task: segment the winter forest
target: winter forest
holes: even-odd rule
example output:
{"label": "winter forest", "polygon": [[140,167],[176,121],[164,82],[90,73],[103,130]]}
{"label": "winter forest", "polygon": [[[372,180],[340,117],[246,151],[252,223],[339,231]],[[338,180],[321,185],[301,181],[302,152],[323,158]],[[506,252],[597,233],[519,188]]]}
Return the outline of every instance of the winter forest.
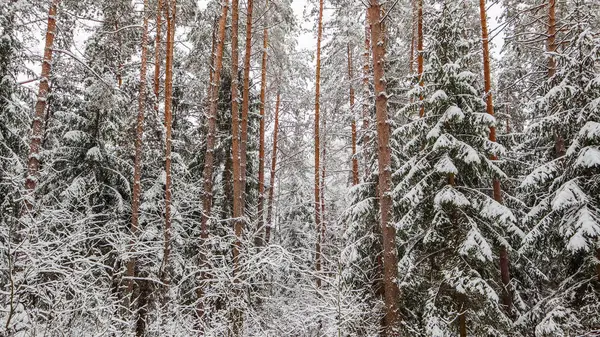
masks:
{"label": "winter forest", "polygon": [[600,0],[0,0],[0,336],[302,336],[519,337],[600,336]]}

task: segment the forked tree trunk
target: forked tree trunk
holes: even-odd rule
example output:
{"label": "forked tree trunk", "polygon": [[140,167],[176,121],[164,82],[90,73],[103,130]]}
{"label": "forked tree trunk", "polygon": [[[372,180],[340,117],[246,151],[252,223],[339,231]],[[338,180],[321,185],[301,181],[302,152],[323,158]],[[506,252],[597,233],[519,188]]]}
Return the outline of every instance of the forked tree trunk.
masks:
{"label": "forked tree trunk", "polygon": [[315,268],[317,276],[316,283],[317,287],[321,288],[321,277],[320,273],[321,269],[321,238],[319,233],[321,232],[321,217],[320,210],[321,208],[320,197],[320,135],[319,131],[320,125],[320,89],[321,55],[322,26],[323,8],[323,0],[319,0],[319,12],[318,21],[316,66],[315,99],[315,109],[314,132],[315,141],[314,154],[315,158],[314,179],[315,220],[317,236],[315,262]]}
{"label": "forked tree trunk", "polygon": [[203,175],[203,185],[204,189],[203,202],[203,207],[201,227],[201,238],[205,241],[208,237],[208,223],[212,208],[212,178],[214,166],[214,149],[216,137],[216,125],[217,111],[221,74],[223,59],[224,42],[225,38],[227,17],[229,6],[228,0],[223,0],[222,13],[219,22],[219,30],[218,41],[215,59],[215,67],[213,76],[212,89],[212,95],[209,110],[207,117],[207,122],[208,128],[206,140],[206,151]]}
{"label": "forked tree trunk", "polygon": [[247,177],[247,154],[248,132],[248,120],[250,96],[250,77],[252,38],[252,26],[253,0],[247,0],[247,11],[246,32],[245,53],[243,75],[244,76],[242,104],[241,123],[240,148],[240,172],[242,180],[242,189],[241,204],[242,214],[244,214],[245,204],[245,189]]}
{"label": "forked tree trunk", "polygon": [[170,246],[172,221],[171,216],[172,182],[171,172],[172,124],[172,103],[173,81],[174,36],[175,32],[176,8],[176,0],[169,0],[167,3],[167,16],[166,20],[167,24],[166,49],[165,84],[165,128],[166,132],[165,137],[165,217],[164,240],[164,250],[161,280],[168,285],[168,268],[171,248]]}
{"label": "forked tree trunk", "polygon": [[350,43],[347,45],[348,67],[348,78],[350,86],[349,94],[350,98],[350,114],[352,119],[351,124],[351,129],[352,135],[351,139],[352,145],[352,181],[353,185],[357,185],[359,182],[358,159],[357,156],[357,132],[356,119],[354,114],[355,96],[354,88],[352,84],[353,78],[352,49],[351,51]]}
{"label": "forked tree trunk", "polygon": [[273,208],[274,198],[274,190],[276,170],[277,154],[278,147],[277,147],[279,128],[279,120],[280,98],[280,93],[278,90],[276,101],[274,127],[271,163],[270,180],[268,202],[266,227],[265,230],[265,243],[268,244],[270,240],[270,233],[273,226],[272,219]]}
{"label": "forked tree trunk", "polygon": [[420,100],[420,117],[424,117],[425,113],[424,106],[423,102],[424,96],[422,92],[424,87],[424,78],[423,73],[424,69],[423,40],[423,0],[418,0],[417,9],[417,61],[418,65],[419,85],[421,87]]}
{"label": "forked tree trunk", "polygon": [[392,214],[391,181],[391,160],[390,137],[390,128],[387,110],[387,87],[384,68],[385,58],[385,34],[382,30],[381,13],[381,7],[378,0],[370,0],[368,11],[371,33],[373,61],[377,131],[379,179],[379,189],[380,221],[383,237],[383,257],[384,275],[383,273],[385,310],[384,323],[385,336],[399,336],[399,327],[400,315],[399,311],[400,291],[396,282],[397,273],[396,231],[391,219]]}
{"label": "forked tree trunk", "polygon": [[37,178],[40,167],[40,155],[45,122],[45,111],[47,106],[47,102],[49,89],[49,79],[51,75],[51,68],[53,53],[53,48],[56,31],[56,20],[57,8],[60,0],[52,0],[49,8],[43,60],[42,61],[42,68],[34,114],[34,118],[32,124],[32,132],[30,142],[30,147],[27,166],[28,172],[25,182],[25,186],[29,195],[25,201],[26,210],[30,212],[33,206],[34,194],[37,184]]}
{"label": "forked tree trunk", "polygon": [[[259,234],[262,230],[264,224],[263,217],[264,210],[265,168],[265,115],[266,95],[267,80],[266,78],[267,66],[268,30],[268,20],[265,21],[263,32],[263,45],[261,69],[260,113],[259,142],[259,156],[258,179],[259,188],[258,195],[258,199],[257,216],[258,220],[257,225],[257,245],[261,244],[260,240],[261,236]],[[269,1],[265,0],[265,7],[268,13]],[[268,18],[268,14],[264,14],[266,19]]]}
{"label": "forked tree trunk", "polygon": [[[493,116],[494,114],[494,109],[491,88],[491,77],[487,24],[487,20],[485,4],[485,0],[480,0],[480,15],[482,34],[483,56],[484,78],[484,86],[486,98],[486,105],[487,113]],[[510,313],[512,309],[512,298],[509,289],[508,290],[510,280],[508,251],[506,246],[502,245],[500,248],[500,263],[501,279],[503,286],[503,294],[502,298],[503,304],[507,307],[507,311]],[[499,179],[495,178],[493,180],[493,197],[497,202],[502,203],[502,193]],[[490,126],[489,140],[496,143],[496,127]],[[497,156],[492,156],[491,160],[497,160]]]}
{"label": "forked tree trunk", "polygon": [[[142,156],[143,134],[143,128],[145,111],[146,95],[147,50],[148,34],[148,15],[146,14],[148,9],[148,0],[144,0],[143,9],[144,16],[143,23],[143,29],[141,43],[141,54],[140,79],[138,101],[138,112],[136,129],[134,167],[134,173],[132,199],[131,235],[135,238],[137,234],[139,219],[139,212],[141,188],[141,168]],[[133,256],[128,260],[126,270],[127,284],[127,295],[130,297],[133,291],[136,260]],[[131,249],[134,253],[133,245],[135,240],[131,240]]]}

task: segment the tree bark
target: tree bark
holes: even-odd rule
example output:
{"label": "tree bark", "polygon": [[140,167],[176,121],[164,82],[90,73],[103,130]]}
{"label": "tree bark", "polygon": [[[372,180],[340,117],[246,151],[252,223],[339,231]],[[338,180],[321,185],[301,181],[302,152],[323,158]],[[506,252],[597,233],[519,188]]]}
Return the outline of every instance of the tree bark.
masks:
{"label": "tree bark", "polygon": [[219,31],[214,72],[212,86],[212,95],[209,110],[207,117],[208,130],[206,140],[206,151],[203,175],[204,196],[203,197],[203,209],[201,227],[201,238],[205,241],[208,237],[208,222],[210,217],[212,206],[212,178],[214,166],[214,149],[216,138],[216,124],[218,100],[222,66],[223,60],[223,55],[227,16],[229,7],[229,0],[223,0],[222,13],[219,22]]}
{"label": "tree bark", "polygon": [[[261,69],[260,113],[259,150],[258,182],[259,186],[257,214],[257,234],[261,232],[264,225],[263,215],[264,211],[265,175],[265,117],[266,95],[267,80],[266,78],[267,66],[268,30],[268,22],[265,22],[263,32],[263,45]],[[270,1],[266,0],[265,7],[268,13],[269,2]],[[257,235],[257,245],[261,245],[260,239],[260,235]],[[268,14],[265,14],[265,19],[268,19]]]}
{"label": "tree bark", "polygon": [[362,116],[363,120],[362,129],[363,132],[362,137],[362,147],[364,166],[364,179],[367,180],[371,173],[369,164],[370,151],[369,147],[370,139],[369,132],[371,113],[369,102],[371,98],[369,85],[370,81],[370,48],[371,50],[370,41],[370,30],[367,16],[365,19],[365,47],[363,55],[363,93]]}
{"label": "tree bark", "polygon": [[238,90],[238,69],[239,61],[238,38],[238,27],[239,17],[238,12],[239,0],[232,0],[232,19],[231,42],[232,49],[231,86],[232,131],[232,151],[233,185],[233,207],[234,229],[236,237],[236,241],[233,248],[234,274],[238,274],[239,262],[239,255],[241,248],[241,236],[243,228],[243,224],[241,208],[242,188],[242,181],[240,171],[240,151],[239,138],[240,128],[239,113]]}
{"label": "tree bark", "polygon": [[[145,110],[146,96],[147,49],[148,37],[148,15],[146,14],[148,9],[148,0],[144,0],[143,6],[144,10],[143,29],[141,43],[141,54],[140,79],[138,101],[138,112],[136,128],[134,168],[132,199],[131,235],[135,238],[137,234],[139,219],[139,213],[141,185],[141,168],[142,156],[143,134],[143,127]],[[129,297],[132,294],[134,282],[136,259],[132,255],[127,263],[126,278],[127,276],[127,291]],[[134,240],[131,240],[131,252],[134,252],[133,248]]]}
{"label": "tree bark", "polygon": [[385,60],[385,35],[382,30],[381,15],[381,6],[378,0],[370,0],[368,11],[371,33],[374,76],[377,131],[379,178],[379,189],[380,221],[383,235],[384,295],[385,308],[384,327],[386,336],[398,336],[400,315],[399,310],[400,291],[396,282],[397,272],[396,230],[391,221],[391,209],[392,205],[391,190],[391,160],[390,137],[390,128],[387,110],[387,84],[385,78],[384,64]]}
{"label": "tree bark", "polygon": [[171,248],[170,246],[171,234],[171,210],[172,188],[171,166],[172,134],[172,103],[173,81],[174,36],[175,32],[176,8],[176,0],[170,0],[167,4],[167,15],[166,19],[167,25],[167,33],[165,77],[165,128],[166,132],[165,139],[165,217],[164,240],[164,250],[161,280],[167,285],[169,281],[167,273]]}
{"label": "tree bark", "polygon": [[269,190],[267,214],[267,218],[265,232],[265,243],[268,244],[270,240],[270,233],[273,226],[272,222],[272,218],[274,198],[274,190],[276,169],[277,157],[277,153],[278,147],[277,147],[279,128],[279,120],[280,98],[280,93],[278,90],[277,94],[275,112],[274,130],[273,137],[273,144],[271,158],[271,164],[270,179]]}
{"label": "tree bark", "polygon": [[[252,42],[252,26],[253,0],[247,0],[247,10],[246,33],[245,52],[243,76],[244,76],[242,104],[241,124],[240,147],[240,161],[242,184],[242,189],[244,192],[247,179],[247,157],[248,127],[248,118],[250,98],[250,69]],[[242,213],[244,215],[245,203],[245,193],[242,193],[241,205]]]}
{"label": "tree bark", "polygon": [[354,88],[352,84],[353,78],[352,49],[351,51],[350,43],[347,45],[348,63],[348,78],[350,86],[349,92],[350,100],[350,112],[352,120],[351,123],[351,129],[352,135],[351,139],[352,145],[352,179],[353,185],[357,185],[359,182],[358,159],[357,156],[357,132],[356,119],[354,114],[355,96]]}
{"label": "tree bark", "polygon": [[49,8],[45,41],[44,53],[42,63],[42,67],[36,103],[34,111],[34,118],[32,124],[32,130],[28,160],[28,174],[26,178],[25,185],[27,191],[29,195],[25,201],[26,210],[31,211],[33,207],[34,194],[37,186],[37,178],[40,167],[40,156],[42,140],[44,132],[45,118],[49,88],[49,79],[51,75],[51,65],[52,61],[54,40],[56,33],[56,20],[57,8],[60,0],[52,0]]}
{"label": "tree bark", "polygon": [[425,113],[424,106],[423,102],[424,96],[422,92],[424,88],[424,78],[423,74],[424,70],[423,39],[423,0],[418,0],[417,9],[417,61],[418,65],[419,85],[421,87],[421,91],[419,99],[420,101],[420,117],[424,117]]}
{"label": "tree bark", "polygon": [[158,115],[159,107],[160,83],[160,77],[161,55],[161,38],[163,7],[163,0],[158,0],[157,6],[156,21],[155,51],[154,56],[154,82],[153,80],[154,88],[154,97],[155,101],[154,108],[156,114]]}
{"label": "tree bark", "polygon": [[321,277],[320,273],[321,269],[321,238],[319,233],[321,232],[321,217],[320,210],[321,206],[320,199],[320,136],[319,130],[320,126],[320,89],[321,55],[322,29],[323,30],[322,20],[323,16],[323,0],[319,0],[319,12],[318,21],[317,42],[315,96],[315,109],[314,132],[315,141],[314,146],[315,165],[314,172],[314,188],[315,210],[315,221],[317,236],[315,262],[315,268],[317,275],[316,284],[319,289],[321,286]]}
{"label": "tree bark", "polygon": [[[491,76],[487,24],[487,20],[485,4],[485,0],[480,0],[480,15],[482,34],[483,56],[484,78],[484,86],[486,98],[486,105],[487,113],[493,116],[494,114],[494,109],[491,88]],[[510,313],[512,309],[512,299],[508,288],[510,280],[508,251],[506,246],[502,245],[500,248],[500,263],[501,279],[503,286],[503,304],[507,307],[507,311]],[[498,178],[493,178],[493,197],[497,202],[502,203],[502,196],[500,182]],[[496,127],[490,126],[489,140],[496,143]],[[492,156],[491,160],[497,160],[497,156]]]}

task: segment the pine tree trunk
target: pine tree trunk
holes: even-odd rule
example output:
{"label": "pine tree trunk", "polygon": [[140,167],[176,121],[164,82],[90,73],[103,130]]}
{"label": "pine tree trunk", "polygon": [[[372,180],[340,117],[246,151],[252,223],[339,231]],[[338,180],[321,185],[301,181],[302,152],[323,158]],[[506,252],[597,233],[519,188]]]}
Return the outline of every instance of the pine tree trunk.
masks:
{"label": "pine tree trunk", "polygon": [[[423,91],[424,83],[424,78],[423,73],[424,69],[423,40],[423,0],[418,0],[417,9],[417,61],[418,65],[419,85],[421,87],[421,91]],[[420,101],[420,117],[424,117],[425,113],[423,101],[424,97],[423,93],[421,92],[419,97]]]}
{"label": "pine tree trunk", "polygon": [[[146,83],[147,61],[148,27],[148,18],[147,14],[148,6],[148,0],[144,0],[144,10],[143,29],[141,43],[141,54],[140,77],[138,104],[138,112],[136,128],[134,168],[134,173],[132,197],[131,235],[135,238],[137,234],[139,219],[139,213],[141,186],[141,167],[142,157],[143,129],[146,98]],[[127,295],[131,296],[133,290],[136,260],[135,257],[130,257],[127,263],[126,278],[127,276]],[[134,241],[132,239],[130,250],[134,251],[133,247]]]}
{"label": "pine tree trunk", "polygon": [[321,277],[320,273],[321,269],[321,238],[319,233],[321,232],[321,217],[320,210],[321,206],[320,199],[320,135],[319,131],[320,125],[320,88],[321,54],[322,28],[323,8],[323,0],[319,0],[319,14],[318,21],[316,61],[315,104],[314,137],[315,137],[314,150],[315,161],[314,176],[314,188],[315,210],[315,223],[317,235],[315,262],[315,268],[317,275],[316,284],[319,289],[321,286]]}
{"label": "pine tree trunk", "polygon": [[348,78],[350,85],[349,96],[350,94],[350,112],[352,120],[351,123],[351,129],[352,135],[351,139],[352,145],[352,179],[353,185],[357,185],[359,182],[358,159],[357,156],[357,132],[356,119],[354,114],[355,96],[354,88],[352,84],[353,78],[352,51],[349,43],[347,46],[348,62]]}
{"label": "pine tree trunk", "polygon": [[203,209],[201,227],[201,238],[205,241],[208,237],[208,223],[212,208],[212,191],[213,183],[212,178],[214,166],[214,149],[216,138],[216,127],[217,111],[221,73],[223,61],[223,54],[225,38],[227,17],[229,6],[228,0],[224,0],[222,7],[222,13],[219,22],[219,31],[214,73],[212,85],[212,95],[207,119],[208,129],[206,140],[206,151],[203,175],[204,196],[203,197]]}
{"label": "pine tree trunk", "polygon": [[30,142],[30,147],[27,166],[28,168],[28,174],[25,182],[25,186],[29,195],[25,201],[26,210],[31,211],[33,207],[34,194],[37,184],[37,178],[40,167],[40,154],[45,122],[45,112],[47,103],[49,88],[49,79],[51,75],[51,68],[53,53],[54,40],[56,33],[56,20],[57,8],[60,0],[52,0],[49,8],[42,68],[34,114],[34,118],[32,124],[32,132]]}
{"label": "pine tree trunk", "polygon": [[276,101],[274,126],[273,141],[272,153],[271,158],[271,163],[270,180],[268,201],[267,216],[267,221],[265,231],[265,243],[268,244],[270,240],[270,233],[273,226],[272,222],[272,218],[274,198],[274,191],[276,168],[277,157],[277,153],[278,147],[277,147],[279,128],[279,120],[280,98],[280,93],[278,90]]}
{"label": "pine tree trunk", "polygon": [[368,11],[371,33],[373,60],[377,130],[379,178],[379,200],[382,234],[383,234],[384,296],[385,307],[384,326],[386,336],[399,336],[398,332],[400,317],[399,309],[400,291],[396,282],[397,272],[396,232],[391,219],[392,214],[391,183],[391,164],[390,131],[387,109],[387,86],[384,73],[385,51],[384,45],[385,35],[382,30],[381,17],[381,8],[378,0],[370,0]]}
{"label": "pine tree trunk", "polygon": [[416,35],[415,32],[415,0],[411,0],[411,43],[410,52],[409,67],[409,71],[411,75],[413,74],[414,70],[414,56]]}
{"label": "pine tree trunk", "polygon": [[[261,71],[260,112],[259,153],[258,182],[259,186],[257,214],[257,234],[261,232],[264,225],[263,216],[264,211],[265,167],[265,117],[266,95],[267,80],[266,78],[267,64],[268,32],[268,22],[265,22],[263,32],[263,45]],[[261,245],[261,236],[257,235],[257,245]],[[270,1],[266,0],[265,5],[266,10],[268,11]],[[264,18],[268,18],[267,13]]]}
{"label": "pine tree trunk", "polygon": [[250,97],[250,77],[252,38],[252,26],[253,0],[247,0],[247,12],[246,33],[245,52],[243,76],[244,76],[242,104],[241,124],[240,147],[240,172],[242,180],[242,189],[241,204],[242,214],[244,214],[245,204],[245,192],[244,194],[247,178],[247,154],[248,132],[248,120]]}
{"label": "pine tree trunk", "polygon": [[173,66],[174,44],[175,25],[176,15],[176,0],[170,0],[167,3],[167,16],[166,21],[167,23],[165,81],[165,128],[166,132],[165,139],[165,218],[163,263],[161,273],[161,278],[164,284],[168,284],[169,280],[167,271],[168,269],[170,253],[171,249],[170,245],[171,235],[171,210],[172,188],[171,166],[172,134],[172,102],[173,80]]}
{"label": "pine tree trunk", "polygon": [[234,229],[236,240],[233,250],[234,270],[234,274],[238,274],[239,262],[239,255],[241,247],[241,236],[243,228],[243,223],[241,210],[242,182],[240,172],[240,149],[239,138],[240,128],[239,113],[238,90],[238,67],[239,63],[238,36],[238,25],[239,19],[238,10],[239,0],[232,0],[232,19],[231,42],[232,49],[231,86],[232,131],[233,195],[233,207]]}
{"label": "pine tree trunk", "polygon": [[368,20],[368,18],[365,18],[365,47],[363,55],[363,93],[362,116],[363,120],[362,129],[362,147],[364,167],[364,178],[366,182],[370,175],[369,156],[370,158],[369,144],[370,142],[369,131],[371,115],[369,104],[371,98],[369,85],[370,81],[370,48],[371,50],[370,41],[370,30]]}
{"label": "pine tree trunk", "polygon": [[154,108],[156,115],[158,115],[159,107],[160,81],[161,50],[161,38],[163,7],[163,0],[158,0],[157,6],[156,21],[155,51],[154,56],[154,82],[153,80],[154,88]]}
{"label": "pine tree trunk", "polygon": [[[483,56],[484,78],[484,86],[486,98],[486,105],[487,113],[493,116],[494,114],[494,109],[491,88],[491,76],[489,50],[487,24],[487,19],[485,5],[485,0],[480,0],[480,15],[482,34]],[[508,312],[510,313],[512,309],[512,300],[510,292],[508,288],[510,280],[508,251],[506,246],[502,245],[500,248],[500,263],[501,279],[503,286],[503,303],[506,307]],[[493,183],[493,194],[494,198],[497,202],[502,203],[502,196],[500,183],[499,179],[494,178]],[[490,129],[489,140],[496,143],[496,129],[493,125]],[[491,160],[497,160],[497,156],[492,156]]]}

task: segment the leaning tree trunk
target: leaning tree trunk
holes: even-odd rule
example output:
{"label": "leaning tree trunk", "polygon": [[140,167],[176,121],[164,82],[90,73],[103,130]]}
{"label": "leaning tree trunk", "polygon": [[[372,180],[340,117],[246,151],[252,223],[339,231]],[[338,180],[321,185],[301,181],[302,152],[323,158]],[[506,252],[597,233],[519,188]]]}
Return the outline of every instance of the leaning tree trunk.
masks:
{"label": "leaning tree trunk", "polygon": [[400,291],[396,282],[397,272],[396,231],[391,219],[392,214],[391,181],[391,164],[390,131],[389,119],[387,111],[387,87],[384,68],[385,56],[385,35],[382,29],[381,6],[377,0],[371,0],[368,9],[368,14],[371,32],[375,94],[375,105],[376,111],[379,177],[379,189],[380,221],[383,235],[384,297],[385,306],[384,327],[386,336],[398,336],[400,316],[399,309]]}
{"label": "leaning tree trunk", "polygon": [[278,90],[277,94],[275,112],[273,140],[271,159],[271,163],[270,180],[268,201],[267,212],[267,219],[265,231],[265,243],[268,244],[270,240],[270,234],[272,226],[272,219],[274,196],[274,189],[276,169],[277,155],[277,147],[279,128],[279,120],[280,98],[280,93]]}
{"label": "leaning tree trunk", "polygon": [[[260,102],[260,116],[259,139],[259,156],[258,179],[259,189],[258,193],[257,222],[257,242],[260,246],[260,235],[258,235],[262,230],[264,222],[263,219],[264,208],[265,178],[265,116],[266,94],[267,81],[266,77],[267,69],[268,30],[268,22],[265,22],[263,32],[263,45],[261,69],[261,79]],[[269,1],[266,0],[265,5],[266,10],[268,11]],[[264,18],[268,18],[267,13]]]}
{"label": "leaning tree trunk", "polygon": [[[487,24],[487,20],[485,4],[485,0],[480,0],[480,15],[482,34],[483,56],[484,78],[484,86],[486,98],[486,105],[487,113],[494,116],[494,109],[491,88],[491,76]],[[512,300],[510,292],[508,288],[510,280],[508,251],[506,245],[501,245],[500,250],[500,262],[501,280],[504,288],[502,297],[503,303],[506,306],[509,313],[511,312]],[[502,194],[499,178],[493,178],[493,194],[494,198],[497,202],[502,203]],[[496,143],[496,130],[494,126],[490,126],[489,140]],[[498,159],[495,155],[491,157],[492,161]]]}
{"label": "leaning tree trunk", "polygon": [[49,8],[45,41],[44,53],[42,63],[42,68],[40,80],[32,125],[32,132],[30,142],[30,147],[27,166],[28,168],[28,174],[25,181],[25,186],[29,195],[25,202],[26,210],[30,212],[33,207],[34,194],[37,184],[37,178],[40,167],[40,155],[45,122],[45,111],[47,106],[47,102],[49,89],[49,79],[51,75],[51,68],[53,53],[54,40],[56,33],[56,20],[57,8],[60,0],[52,0]]}
{"label": "leaning tree trunk", "polygon": [[350,86],[349,93],[350,104],[351,126],[351,131],[352,135],[351,139],[352,145],[352,181],[353,185],[357,185],[359,182],[358,159],[357,156],[357,132],[356,119],[354,113],[355,97],[354,86],[352,85],[353,77],[352,51],[349,43],[347,46],[348,68],[348,78]]}
{"label": "leaning tree trunk", "polygon": [[314,133],[315,140],[314,145],[315,166],[314,171],[314,189],[315,211],[315,221],[317,236],[315,262],[315,268],[317,275],[316,283],[317,287],[321,288],[321,277],[320,273],[321,269],[321,238],[319,233],[321,232],[321,217],[320,210],[321,206],[320,197],[320,135],[319,131],[320,125],[320,83],[321,61],[322,22],[323,12],[323,0],[319,0],[319,14],[318,21],[316,67],[315,102],[315,110]]}

